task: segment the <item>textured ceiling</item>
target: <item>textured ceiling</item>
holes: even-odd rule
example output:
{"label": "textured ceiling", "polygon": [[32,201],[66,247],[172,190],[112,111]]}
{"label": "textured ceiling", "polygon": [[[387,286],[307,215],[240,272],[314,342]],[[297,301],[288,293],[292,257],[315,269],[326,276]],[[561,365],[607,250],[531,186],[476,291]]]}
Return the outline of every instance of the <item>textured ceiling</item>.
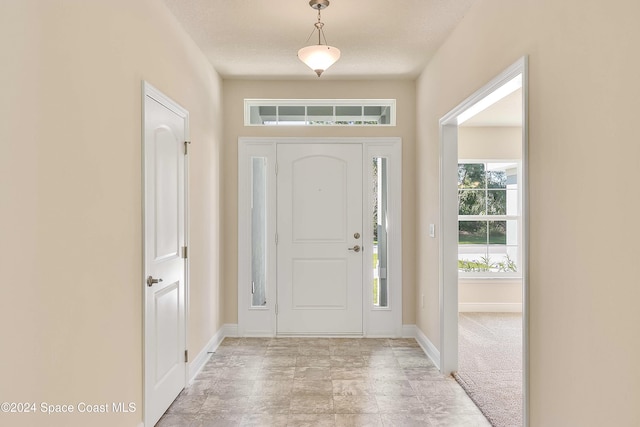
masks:
{"label": "textured ceiling", "polygon": [[[416,78],[434,53],[461,19],[475,0],[399,0],[393,1],[371,0],[331,0],[330,6],[321,12],[328,44],[339,48],[342,54],[341,59],[322,75],[321,79],[398,78]],[[199,46],[218,72],[225,78],[255,78],[278,79],[318,78],[309,68],[297,59],[297,50],[313,42],[305,43],[317,18],[317,12],[310,7],[307,0],[163,0],[170,10]]]}

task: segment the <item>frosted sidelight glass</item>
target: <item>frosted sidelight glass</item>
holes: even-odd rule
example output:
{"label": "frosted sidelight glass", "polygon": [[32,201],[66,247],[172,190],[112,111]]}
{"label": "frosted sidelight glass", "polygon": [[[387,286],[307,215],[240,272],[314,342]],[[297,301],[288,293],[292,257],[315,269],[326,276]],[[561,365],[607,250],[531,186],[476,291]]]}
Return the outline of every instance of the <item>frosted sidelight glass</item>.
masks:
{"label": "frosted sidelight glass", "polygon": [[252,270],[250,291],[252,295],[251,302],[252,307],[261,307],[266,306],[266,279],[267,275],[266,268],[266,256],[267,252],[266,241],[267,230],[266,229],[267,207],[266,203],[267,199],[266,189],[267,177],[267,159],[262,157],[251,157],[251,164],[251,268]]}
{"label": "frosted sidelight glass", "polygon": [[388,284],[387,280],[388,252],[387,189],[387,158],[373,157],[373,173],[372,182],[374,198],[372,213],[373,241],[372,244],[373,249],[372,253],[373,261],[373,305],[376,307],[388,307]]}

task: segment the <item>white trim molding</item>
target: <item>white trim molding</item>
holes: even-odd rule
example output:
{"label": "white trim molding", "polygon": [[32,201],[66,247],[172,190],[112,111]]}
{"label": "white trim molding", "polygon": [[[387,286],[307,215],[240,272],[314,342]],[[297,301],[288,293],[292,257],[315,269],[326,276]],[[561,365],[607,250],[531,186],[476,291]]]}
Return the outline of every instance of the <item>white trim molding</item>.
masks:
{"label": "white trim molding", "polygon": [[502,313],[515,313],[522,312],[522,303],[458,303],[458,312],[480,312],[487,313],[491,312]]}
{"label": "white trim molding", "polygon": [[439,122],[440,145],[439,150],[440,172],[440,218],[441,236],[439,244],[440,344],[441,373],[446,375],[458,369],[458,312],[459,308],[458,289],[458,242],[457,175],[458,153],[458,126],[465,111],[469,110],[503,87],[515,82],[522,86],[522,161],[520,188],[522,200],[521,218],[522,222],[522,250],[520,270],[522,275],[523,351],[523,422],[525,427],[529,426],[529,320],[528,316],[529,290],[528,254],[529,236],[528,151],[528,59],[525,55],[442,117]]}
{"label": "white trim molding", "polygon": [[416,338],[417,334],[416,335],[417,326],[414,324],[403,324],[402,327],[402,338]]}
{"label": "white trim molding", "polygon": [[224,324],[222,328],[224,331],[223,338],[226,337],[237,337],[238,335],[238,324]]}
{"label": "white trim molding", "polygon": [[196,377],[204,367],[211,356],[212,353],[216,350],[227,335],[223,325],[212,337],[210,340],[198,354],[188,365],[188,384],[191,384]]}
{"label": "white trim molding", "polygon": [[440,370],[440,352],[436,347],[422,331],[422,330],[415,325],[408,325],[404,324],[403,327],[403,338],[415,338],[418,343],[427,356],[434,364]]}
{"label": "white trim molding", "polygon": [[416,327],[416,339],[426,354],[432,361],[437,368],[440,369],[440,352],[424,333],[420,329]]}

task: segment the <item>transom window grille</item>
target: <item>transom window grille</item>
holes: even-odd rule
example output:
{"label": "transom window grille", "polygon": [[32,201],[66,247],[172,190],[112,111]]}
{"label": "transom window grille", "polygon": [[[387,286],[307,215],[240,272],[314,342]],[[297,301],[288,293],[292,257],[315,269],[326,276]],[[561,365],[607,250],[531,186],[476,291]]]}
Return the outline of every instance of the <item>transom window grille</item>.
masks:
{"label": "transom window grille", "polygon": [[458,262],[460,277],[497,276],[519,276],[520,256],[520,221],[519,162],[472,162],[474,163],[458,163],[458,213],[459,231]]}
{"label": "transom window grille", "polygon": [[395,99],[314,99],[245,99],[245,126],[395,126]]}

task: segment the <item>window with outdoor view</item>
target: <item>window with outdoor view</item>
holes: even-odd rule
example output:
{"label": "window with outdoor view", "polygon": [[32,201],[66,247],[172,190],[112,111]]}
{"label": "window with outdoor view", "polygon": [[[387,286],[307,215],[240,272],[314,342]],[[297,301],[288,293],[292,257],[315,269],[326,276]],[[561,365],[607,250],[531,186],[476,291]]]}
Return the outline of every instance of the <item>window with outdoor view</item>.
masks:
{"label": "window with outdoor view", "polygon": [[387,223],[388,209],[387,202],[388,194],[387,183],[388,179],[387,174],[387,159],[383,157],[373,157],[373,174],[372,181],[373,193],[372,222],[373,250],[371,255],[373,258],[373,305],[378,308],[388,307],[388,284],[387,277],[388,255],[388,236]]}
{"label": "window with outdoor view", "polygon": [[471,162],[458,164],[458,217],[459,229],[458,264],[460,275],[469,277],[488,276],[519,276],[520,209],[519,182],[519,164],[515,162],[502,162]]}
{"label": "window with outdoor view", "polygon": [[245,113],[244,126],[396,126],[396,99],[244,99]]}

